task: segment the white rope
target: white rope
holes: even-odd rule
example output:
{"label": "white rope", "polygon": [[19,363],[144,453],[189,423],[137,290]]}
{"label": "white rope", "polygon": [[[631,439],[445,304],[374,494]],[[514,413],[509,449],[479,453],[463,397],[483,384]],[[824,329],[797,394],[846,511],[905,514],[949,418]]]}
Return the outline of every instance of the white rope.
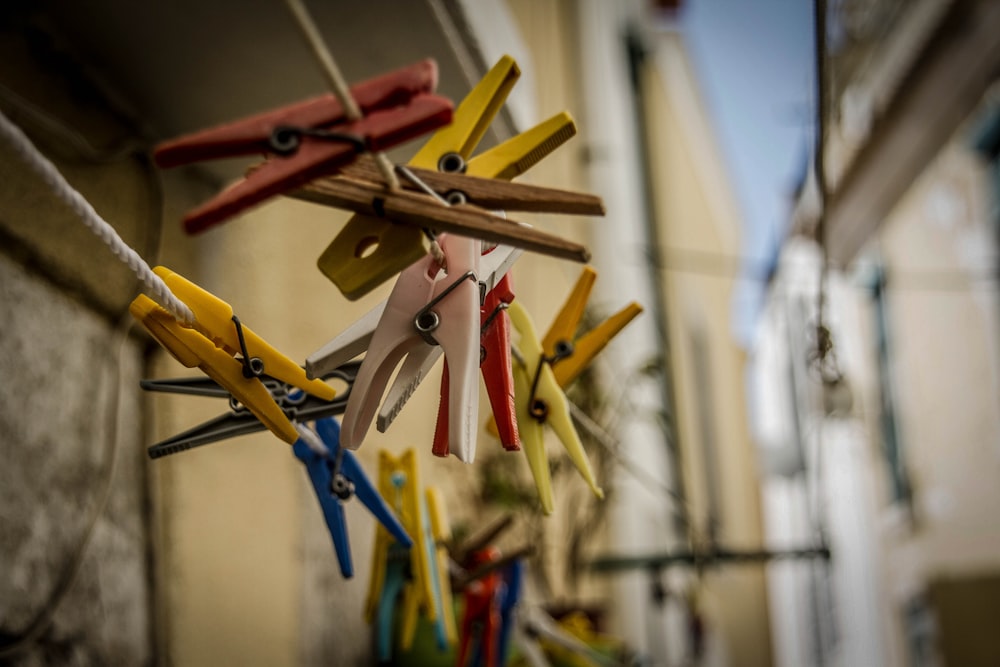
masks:
{"label": "white rope", "polygon": [[[330,88],[342,105],[349,120],[359,120],[362,116],[362,112],[353,98],[344,78],[331,53],[323,40],[318,28],[301,0],[285,0],[285,3],[293,15],[310,49],[317,60]],[[400,188],[398,179],[387,156],[382,152],[373,154],[377,165],[390,190],[396,191]]]}
{"label": "white rope", "polygon": [[160,277],[156,275],[138,253],[124,242],[112,226],[101,217],[84,197],[70,185],[51,162],[37,149],[26,135],[0,111],[0,134],[8,141],[18,154],[42,179],[79,219],[109,247],[114,255],[129,267],[146,286],[157,301],[177,319],[190,326],[196,319],[190,308],[176,297]]}

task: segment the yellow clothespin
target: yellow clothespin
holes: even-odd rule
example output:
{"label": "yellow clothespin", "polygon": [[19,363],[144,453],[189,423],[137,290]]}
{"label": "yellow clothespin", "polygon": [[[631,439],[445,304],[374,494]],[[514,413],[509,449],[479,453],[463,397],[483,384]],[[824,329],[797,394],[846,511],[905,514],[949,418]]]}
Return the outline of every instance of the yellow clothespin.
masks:
{"label": "yellow clothespin", "polygon": [[597,487],[589,461],[570,418],[568,403],[562,389],[572,382],[617,333],[642,311],[641,306],[633,302],[589,332],[577,338],[576,333],[597,272],[586,266],[573,290],[543,340],[539,341],[532,319],[518,302],[512,303],[508,310],[513,325],[521,335],[516,348],[519,363],[513,365],[519,429],[523,446],[536,484],[544,513],[551,514],[554,505],[548,461],[543,442],[543,425],[548,424],[556,433],[581,474],[598,497],[603,497],[602,491]]}
{"label": "yellow clothespin", "polygon": [[[414,539],[411,549],[402,549],[382,525],[377,528],[365,615],[369,623],[376,623],[376,642],[380,661],[391,659],[394,612],[400,607],[402,616],[400,645],[404,651],[412,647],[420,612],[434,624],[439,648],[443,651],[454,642],[455,626],[452,606],[445,606],[443,601],[452,599],[446,570],[442,570],[432,527],[432,517],[426,500],[433,496],[435,504],[441,499],[430,489],[426,499],[421,493],[415,450],[409,449],[398,458],[383,450],[380,454],[378,490],[392,507],[406,531]],[[407,569],[404,564],[409,564],[409,580],[405,579]]]}
{"label": "yellow clothespin", "polygon": [[[597,274],[590,266],[584,268],[570,295],[551,325],[542,342],[544,353],[548,358],[556,357],[552,367],[559,387],[566,388],[623,328],[643,310],[637,302],[632,302],[585,334],[577,337],[577,332]],[[556,353],[560,347],[565,349],[568,345],[572,347],[572,352],[564,356]]]}
{"label": "yellow clothespin", "polygon": [[130,304],[130,312],[175,359],[188,368],[198,367],[209,377],[223,387],[238,401],[249,409],[270,431],[289,444],[294,444],[298,437],[297,431],[273,399],[270,393],[257,378],[244,376],[242,364],[196,331],[184,327],[168,312],[145,295],[140,295]]}
{"label": "yellow clothespin", "polygon": [[513,366],[518,427],[523,447],[538,490],[543,512],[551,515],[554,504],[548,460],[544,444],[543,427],[547,424],[557,435],[586,482],[598,497],[603,497],[603,492],[597,485],[588,459],[570,417],[567,399],[555,379],[550,362],[544,357],[542,346],[530,317],[519,301],[515,301],[507,308],[512,324],[521,336],[516,346],[518,361]]}
{"label": "yellow clothespin", "polygon": [[[350,299],[359,298],[421,257],[425,252],[422,230],[393,224],[373,217],[353,216],[318,260],[319,269]],[[454,112],[452,124],[435,133],[410,162],[412,166],[443,171],[461,171],[520,75],[520,70],[512,57],[504,56],[473,89]]]}
{"label": "yellow clothespin", "polygon": [[196,317],[191,328],[183,325],[146,295],[139,295],[130,306],[130,313],[185,367],[198,367],[256,415],[267,428],[284,441],[294,443],[298,437],[297,432],[260,380],[260,376],[266,375],[287,383],[323,400],[333,400],[336,391],[323,381],[308,379],[303,368],[268,344],[236,318],[230,305],[179,275],[161,266],[154,269],[175,295],[189,307]]}

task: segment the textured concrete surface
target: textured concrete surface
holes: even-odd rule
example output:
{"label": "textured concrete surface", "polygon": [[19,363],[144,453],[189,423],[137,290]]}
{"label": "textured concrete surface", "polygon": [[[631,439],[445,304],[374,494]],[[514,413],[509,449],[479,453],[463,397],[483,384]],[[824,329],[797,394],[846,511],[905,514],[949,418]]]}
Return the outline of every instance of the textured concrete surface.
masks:
{"label": "textured concrete surface", "polygon": [[0,253],[0,377],[4,378],[0,408],[0,553],[0,628],[5,643],[22,632],[46,608],[66,569],[78,558],[81,541],[105,488],[110,457],[115,457],[110,499],[98,521],[74,582],[36,644],[18,655],[5,656],[0,648],[0,665],[132,665],[150,662],[150,595],[145,528],[144,461],[140,446],[141,426],[136,386],[142,358],[135,340],[122,344],[121,332],[46,282]]}

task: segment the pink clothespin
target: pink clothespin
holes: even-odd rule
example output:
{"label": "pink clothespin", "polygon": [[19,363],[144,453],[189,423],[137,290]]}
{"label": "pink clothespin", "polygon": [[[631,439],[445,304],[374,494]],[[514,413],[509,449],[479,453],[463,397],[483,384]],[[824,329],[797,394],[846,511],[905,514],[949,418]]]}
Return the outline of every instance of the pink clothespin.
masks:
{"label": "pink clothespin", "polygon": [[470,462],[474,460],[478,414],[479,320],[480,290],[478,277],[481,241],[442,233],[439,238],[447,267],[447,272],[430,256],[422,258],[403,271],[397,280],[369,342],[367,351],[350,394],[343,420],[342,443],[347,449],[357,449],[362,443],[396,366],[405,358],[409,364],[421,365],[439,344],[449,364],[449,382],[457,389],[449,396],[449,428],[452,449],[460,460]]}

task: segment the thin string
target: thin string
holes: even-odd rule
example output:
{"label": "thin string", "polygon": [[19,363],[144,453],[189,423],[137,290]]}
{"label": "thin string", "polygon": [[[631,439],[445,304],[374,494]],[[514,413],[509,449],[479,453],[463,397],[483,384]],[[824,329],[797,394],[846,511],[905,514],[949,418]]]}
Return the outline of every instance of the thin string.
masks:
{"label": "thin string", "polygon": [[[286,5],[294,17],[330,88],[342,105],[349,120],[355,121],[362,119],[362,112],[350,93],[349,87],[310,14],[301,0],[285,0]],[[376,152],[373,157],[390,190],[396,191],[400,188],[398,179],[388,158],[384,152]]]}
{"label": "thin string", "polygon": [[817,299],[817,315],[819,326],[824,327],[829,265],[826,222],[828,197],[825,159],[826,137],[826,106],[827,102],[826,89],[826,0],[815,0],[814,6],[816,63],[816,130],[814,156],[814,167],[819,200],[819,215],[817,220],[815,234],[821,253],[821,266]]}
{"label": "thin string", "polygon": [[34,145],[21,129],[0,111],[0,133],[14,149],[21,159],[29,165],[80,220],[107,245],[115,256],[129,267],[148,289],[158,302],[178,320],[189,326],[195,322],[195,316],[188,306],[176,297],[160,277],[156,275],[138,253],[124,242],[112,226],[101,217],[87,200],[67,182],[58,170]]}

